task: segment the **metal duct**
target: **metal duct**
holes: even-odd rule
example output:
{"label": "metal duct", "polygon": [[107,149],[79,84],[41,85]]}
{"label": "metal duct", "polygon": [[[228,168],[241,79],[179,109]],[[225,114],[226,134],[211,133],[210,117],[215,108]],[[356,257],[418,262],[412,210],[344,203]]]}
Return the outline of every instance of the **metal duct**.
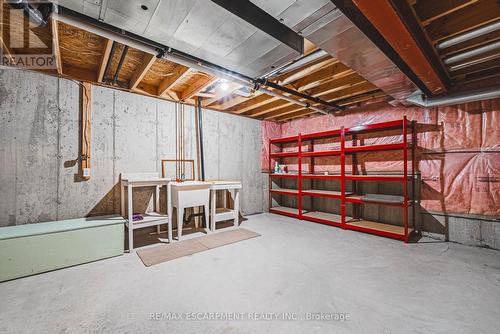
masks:
{"label": "metal duct", "polygon": [[408,97],[407,101],[411,103],[425,108],[430,107],[435,107],[452,105],[483,100],[491,99],[500,97],[500,87],[492,87],[490,88],[482,89],[465,92],[456,93],[452,94],[441,95],[429,98],[423,98],[423,96],[420,92],[416,93],[409,97]]}
{"label": "metal duct", "polygon": [[483,35],[493,32],[500,29],[500,21],[498,21],[470,31],[456,36],[439,43],[436,45],[437,49],[444,49],[457,44],[464,42]]}
{"label": "metal duct", "polygon": [[416,85],[358,28],[331,2],[322,8],[322,15],[309,25],[301,29],[302,35],[330,54],[341,62],[348,66],[389,95],[396,99],[403,101],[419,88]]}
{"label": "metal duct", "polygon": [[453,64],[461,61],[487,52],[494,51],[500,49],[500,41],[497,41],[481,47],[475,48],[469,51],[463,52],[445,59],[444,62],[446,64]]}

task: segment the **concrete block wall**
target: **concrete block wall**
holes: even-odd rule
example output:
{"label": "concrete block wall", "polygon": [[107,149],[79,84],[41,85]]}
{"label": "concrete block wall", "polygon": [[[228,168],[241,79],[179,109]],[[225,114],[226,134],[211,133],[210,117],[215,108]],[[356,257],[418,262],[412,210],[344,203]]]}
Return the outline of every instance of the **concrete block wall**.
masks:
{"label": "concrete block wall", "polygon": [[[0,68],[0,226],[4,226],[113,213],[119,212],[119,175],[124,172],[161,172],[161,159],[175,159],[175,105],[171,102],[98,86],[92,86],[92,103],[91,180],[79,183],[75,177],[78,171],[79,129],[79,84],[72,81],[27,71]],[[242,181],[241,210],[244,215],[263,212],[262,178],[260,170],[261,130],[259,121],[204,109],[203,116],[206,179],[236,179]],[[195,121],[194,108],[186,106],[186,159],[196,159]],[[146,190],[136,195],[134,210],[141,210],[148,206],[152,191]]]}

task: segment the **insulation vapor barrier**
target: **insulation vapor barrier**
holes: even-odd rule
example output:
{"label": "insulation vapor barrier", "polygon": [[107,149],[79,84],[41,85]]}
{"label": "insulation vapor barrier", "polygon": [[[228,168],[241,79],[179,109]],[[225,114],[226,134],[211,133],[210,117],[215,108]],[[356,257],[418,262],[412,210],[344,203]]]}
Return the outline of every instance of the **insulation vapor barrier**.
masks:
{"label": "insulation vapor barrier", "polygon": [[[421,176],[421,207],[427,211],[462,214],[473,214],[500,217],[500,99],[482,101],[437,108],[403,107],[394,107],[386,103],[367,106],[360,110],[354,110],[342,116],[328,115],[298,119],[283,123],[262,122],[263,143],[261,165],[263,172],[269,169],[268,140],[271,139],[334,129],[402,119],[406,115],[409,120],[416,121],[417,142],[416,155],[416,167]],[[358,171],[362,172],[399,172],[403,171],[402,153],[394,151],[383,151],[357,154]],[[401,142],[402,136],[396,133],[387,132],[373,137],[362,138],[363,144]],[[328,158],[316,159],[317,171],[340,172],[339,160]],[[351,162],[346,156],[346,171]],[[291,165],[290,170],[296,170],[296,165]],[[292,162],[284,159],[283,163]]]}

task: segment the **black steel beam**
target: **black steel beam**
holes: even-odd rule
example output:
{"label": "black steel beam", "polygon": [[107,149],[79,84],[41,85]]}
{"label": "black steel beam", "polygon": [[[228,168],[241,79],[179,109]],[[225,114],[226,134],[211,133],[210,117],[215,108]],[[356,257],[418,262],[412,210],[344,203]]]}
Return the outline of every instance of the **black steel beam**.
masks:
{"label": "black steel beam", "polygon": [[344,110],[345,108],[333,102],[326,101],[319,98],[308,95],[302,93],[288,88],[284,86],[282,86],[273,82],[262,79],[258,79],[257,82],[259,84],[273,88],[289,94],[298,97],[317,103],[340,110]]}
{"label": "black steel beam", "polygon": [[332,3],[355,25],[402,71],[426,96],[432,96],[433,94],[422,81],[413,71],[371,23],[351,0],[331,0]]}
{"label": "black steel beam", "polygon": [[252,25],[303,55],[304,52],[304,38],[259,7],[247,0],[211,0],[213,2]]}

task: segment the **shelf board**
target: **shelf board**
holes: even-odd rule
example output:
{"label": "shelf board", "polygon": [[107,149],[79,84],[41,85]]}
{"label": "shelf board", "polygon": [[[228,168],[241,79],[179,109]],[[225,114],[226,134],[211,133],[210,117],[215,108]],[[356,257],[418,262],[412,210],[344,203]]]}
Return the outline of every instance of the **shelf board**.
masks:
{"label": "shelf board", "polygon": [[278,152],[274,153],[270,153],[271,157],[297,157],[299,154],[299,152]]}
{"label": "shelf board", "polygon": [[387,195],[379,194],[354,195],[353,195],[351,194],[346,196],[346,202],[359,203],[368,203],[384,205],[390,206],[394,206],[403,207],[404,205],[404,197],[402,196]]}
{"label": "shelf board", "polygon": [[334,156],[342,154],[340,150],[329,150],[327,151],[322,151],[306,152],[302,152],[302,156],[305,157],[327,156]]}
{"label": "shelf board", "polygon": [[277,207],[273,207],[269,209],[270,212],[275,213],[281,214],[293,217],[298,218],[299,214],[299,210],[296,208],[287,207],[283,206],[279,206]]}
{"label": "shelf board", "polygon": [[298,141],[298,136],[291,136],[293,137],[288,137],[273,139],[270,140],[271,143],[285,143],[294,142]]}
{"label": "shelf board", "polygon": [[268,175],[270,175],[270,177],[285,178],[298,178],[298,174],[294,173],[281,173],[277,174],[273,173]]}
{"label": "shelf board", "polygon": [[[372,124],[362,125],[346,128],[345,129],[345,134],[358,133],[368,132],[373,131],[381,131],[400,128],[402,129],[404,124],[404,120],[402,118],[401,120],[391,121]],[[411,121],[407,121],[407,127],[411,127]]]}
{"label": "shelf board", "polygon": [[[133,228],[145,227],[158,225],[161,224],[168,223],[168,215],[154,212],[152,212],[148,213],[142,214],[143,218],[142,220],[133,221],[132,224]],[[130,223],[128,219],[127,218],[127,227]]]}
{"label": "shelf board", "polygon": [[327,138],[336,137],[340,136],[341,132],[340,128],[335,130],[333,130],[315,133],[305,134],[304,133],[301,137],[302,140],[319,139],[322,139]]}
{"label": "shelf board", "polygon": [[[368,145],[356,146],[346,147],[345,149],[346,153],[350,153],[366,151],[373,152],[387,150],[401,150],[405,148],[405,147],[404,143],[394,143],[392,144],[384,144]],[[411,148],[411,145],[406,144],[407,149]]]}
{"label": "shelf board", "polygon": [[321,174],[315,174],[303,173],[302,176],[302,178],[311,179],[340,179],[342,175],[338,174],[331,174],[327,175]]}
{"label": "shelf board", "polygon": [[309,189],[307,190],[303,190],[302,193],[303,196],[321,197],[336,198],[341,198],[341,192],[339,191],[322,190],[316,189]]}
{"label": "shelf board", "polygon": [[298,195],[299,193],[297,189],[279,188],[275,188],[270,190],[271,193],[281,194],[290,195]]}
{"label": "shelf board", "polygon": [[[354,175],[345,175],[346,180],[350,180],[371,181],[385,181],[400,182],[404,182],[405,180],[404,176],[402,174],[398,175],[390,174],[372,174],[368,175],[362,174],[358,174]],[[408,176],[408,179],[410,179],[410,176]]]}
{"label": "shelf board", "polygon": [[[405,236],[404,231],[404,227],[395,225],[387,224],[366,220],[359,220],[355,221],[351,221],[346,224],[346,227],[349,229],[380,235],[394,238],[404,240]],[[408,235],[414,230],[408,227]]]}

